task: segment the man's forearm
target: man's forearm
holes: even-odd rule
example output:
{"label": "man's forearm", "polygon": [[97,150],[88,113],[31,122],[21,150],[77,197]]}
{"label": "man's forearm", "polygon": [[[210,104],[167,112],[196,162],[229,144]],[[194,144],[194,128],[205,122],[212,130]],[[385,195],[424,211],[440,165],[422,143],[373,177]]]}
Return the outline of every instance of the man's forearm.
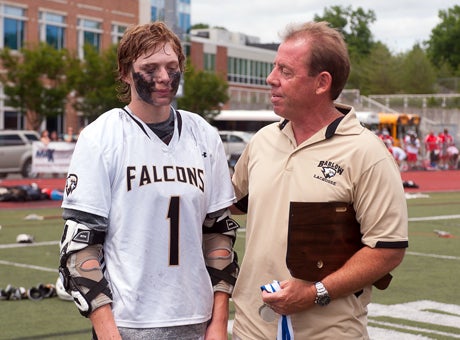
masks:
{"label": "man's forearm", "polygon": [[405,253],[405,248],[398,249],[376,248],[362,247],[341,269],[326,277],[322,282],[327,288],[332,299],[347,296],[372,284],[391,271],[401,263]]}

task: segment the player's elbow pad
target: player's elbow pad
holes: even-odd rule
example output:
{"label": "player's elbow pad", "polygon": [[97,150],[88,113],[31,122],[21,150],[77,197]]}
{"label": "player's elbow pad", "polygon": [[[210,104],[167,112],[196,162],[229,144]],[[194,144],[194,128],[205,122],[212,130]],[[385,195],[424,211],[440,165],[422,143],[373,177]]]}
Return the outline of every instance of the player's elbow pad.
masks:
{"label": "player's elbow pad", "polygon": [[231,217],[230,209],[226,208],[213,213],[208,214],[205,219],[203,223],[203,234],[209,234],[216,233],[225,235],[230,237],[233,245],[236,239],[236,232],[240,225]]}
{"label": "player's elbow pad", "polygon": [[[103,255],[102,246],[105,236],[105,232],[93,230],[84,225],[71,220],[67,220],[60,246],[60,259],[59,274],[65,289],[73,298],[80,312],[83,316],[87,317],[97,308],[101,306],[112,302],[112,295],[108,283],[103,274]],[[94,265],[90,267],[87,265],[88,261],[93,261]]]}
{"label": "player's elbow pad", "polygon": [[231,295],[235,284],[239,269],[237,255],[233,248],[236,238],[236,231],[239,226],[238,223],[231,218],[229,209],[224,209],[211,214],[208,214],[203,224],[203,250],[207,269],[209,273],[215,291],[221,291]]}
{"label": "player's elbow pad", "polygon": [[205,234],[203,240],[204,254],[206,266],[212,282],[215,291],[220,291],[231,295],[237,278],[239,269],[237,255],[232,248],[233,243],[231,238],[225,235],[219,234]]}

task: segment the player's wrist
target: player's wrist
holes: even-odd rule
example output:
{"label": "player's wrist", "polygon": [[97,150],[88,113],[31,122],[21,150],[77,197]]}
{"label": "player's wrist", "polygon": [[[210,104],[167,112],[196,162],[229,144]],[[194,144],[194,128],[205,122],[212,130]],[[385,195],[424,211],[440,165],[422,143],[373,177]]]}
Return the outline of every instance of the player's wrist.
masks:
{"label": "player's wrist", "polygon": [[109,339],[122,340],[114,320],[112,311],[110,305],[105,305],[98,308],[91,313],[89,317],[93,326],[95,332],[99,340]]}

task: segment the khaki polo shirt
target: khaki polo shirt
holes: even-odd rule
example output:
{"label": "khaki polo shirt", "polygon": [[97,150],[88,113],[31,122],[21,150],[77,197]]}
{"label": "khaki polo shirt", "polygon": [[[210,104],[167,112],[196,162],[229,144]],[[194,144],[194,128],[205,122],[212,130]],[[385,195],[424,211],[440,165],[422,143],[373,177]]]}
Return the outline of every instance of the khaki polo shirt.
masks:
{"label": "khaki polo shirt", "polygon": [[[276,339],[277,320],[269,324],[259,316],[258,309],[263,304],[259,287],[275,280],[283,281],[291,277],[286,265],[287,238],[290,202],[351,202],[356,210],[356,217],[361,226],[362,242],[369,247],[407,247],[407,207],[400,172],[392,156],[379,138],[359,123],[353,108],[340,105],[341,110],[349,111],[336,128],[327,126],[297,147],[289,121],[281,129],[279,123],[272,124],[262,129],[253,137],[237,163],[233,179],[237,200],[249,196],[248,207],[245,254],[233,295],[236,311],[233,332],[242,339]],[[346,298],[333,300],[326,308],[316,306],[309,310],[291,316],[295,337],[299,339],[367,339],[367,306],[371,297],[371,288],[369,285],[359,297],[352,295]]]}

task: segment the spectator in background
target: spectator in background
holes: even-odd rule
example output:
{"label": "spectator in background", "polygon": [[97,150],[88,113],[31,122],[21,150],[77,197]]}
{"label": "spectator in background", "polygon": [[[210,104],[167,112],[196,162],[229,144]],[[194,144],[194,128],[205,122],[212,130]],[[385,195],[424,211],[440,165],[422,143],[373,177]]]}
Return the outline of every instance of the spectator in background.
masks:
{"label": "spectator in background", "polygon": [[45,129],[45,131],[44,129],[41,133],[40,141],[45,145],[48,145],[51,140],[49,136],[49,131]]}
{"label": "spectator in background", "polygon": [[440,148],[439,141],[438,137],[433,133],[435,132],[431,130],[427,136],[426,136],[424,141],[427,158],[429,159],[431,169],[432,168],[437,168],[437,165],[439,160]]}
{"label": "spectator in background", "polygon": [[382,133],[378,135],[386,145],[387,140],[391,142],[391,144],[394,144],[394,142],[393,138],[389,132],[390,131],[386,128],[383,128]]}
{"label": "spectator in background", "polygon": [[409,131],[407,135],[405,136],[404,141],[404,148],[407,155],[407,162],[409,169],[413,169],[417,168],[418,158],[420,147],[420,141],[415,131]]}
{"label": "spectator in background", "polygon": [[439,132],[438,137],[439,144],[440,148],[439,167],[442,169],[448,169],[449,165],[449,155],[447,151],[447,150],[450,146],[454,145],[453,137],[449,133],[447,128],[446,128],[442,131],[444,132]]}
{"label": "spectator in background", "polygon": [[448,164],[447,162],[448,168],[449,169],[458,169],[458,162],[459,152],[458,148],[454,145],[450,145],[446,150],[448,158]]}
{"label": "spectator in background", "polygon": [[54,129],[50,134],[50,141],[55,142],[59,141],[59,138],[57,133]]}
{"label": "spectator in background", "polygon": [[71,126],[70,125],[67,129],[67,133],[65,134],[64,135],[64,141],[69,142],[76,142],[76,138],[73,131],[73,127]]}
{"label": "spectator in background", "polygon": [[386,140],[385,143],[388,149],[393,156],[400,170],[403,171],[407,170],[407,162],[406,164],[407,155],[405,151],[401,148],[397,146],[394,146],[391,140]]}

